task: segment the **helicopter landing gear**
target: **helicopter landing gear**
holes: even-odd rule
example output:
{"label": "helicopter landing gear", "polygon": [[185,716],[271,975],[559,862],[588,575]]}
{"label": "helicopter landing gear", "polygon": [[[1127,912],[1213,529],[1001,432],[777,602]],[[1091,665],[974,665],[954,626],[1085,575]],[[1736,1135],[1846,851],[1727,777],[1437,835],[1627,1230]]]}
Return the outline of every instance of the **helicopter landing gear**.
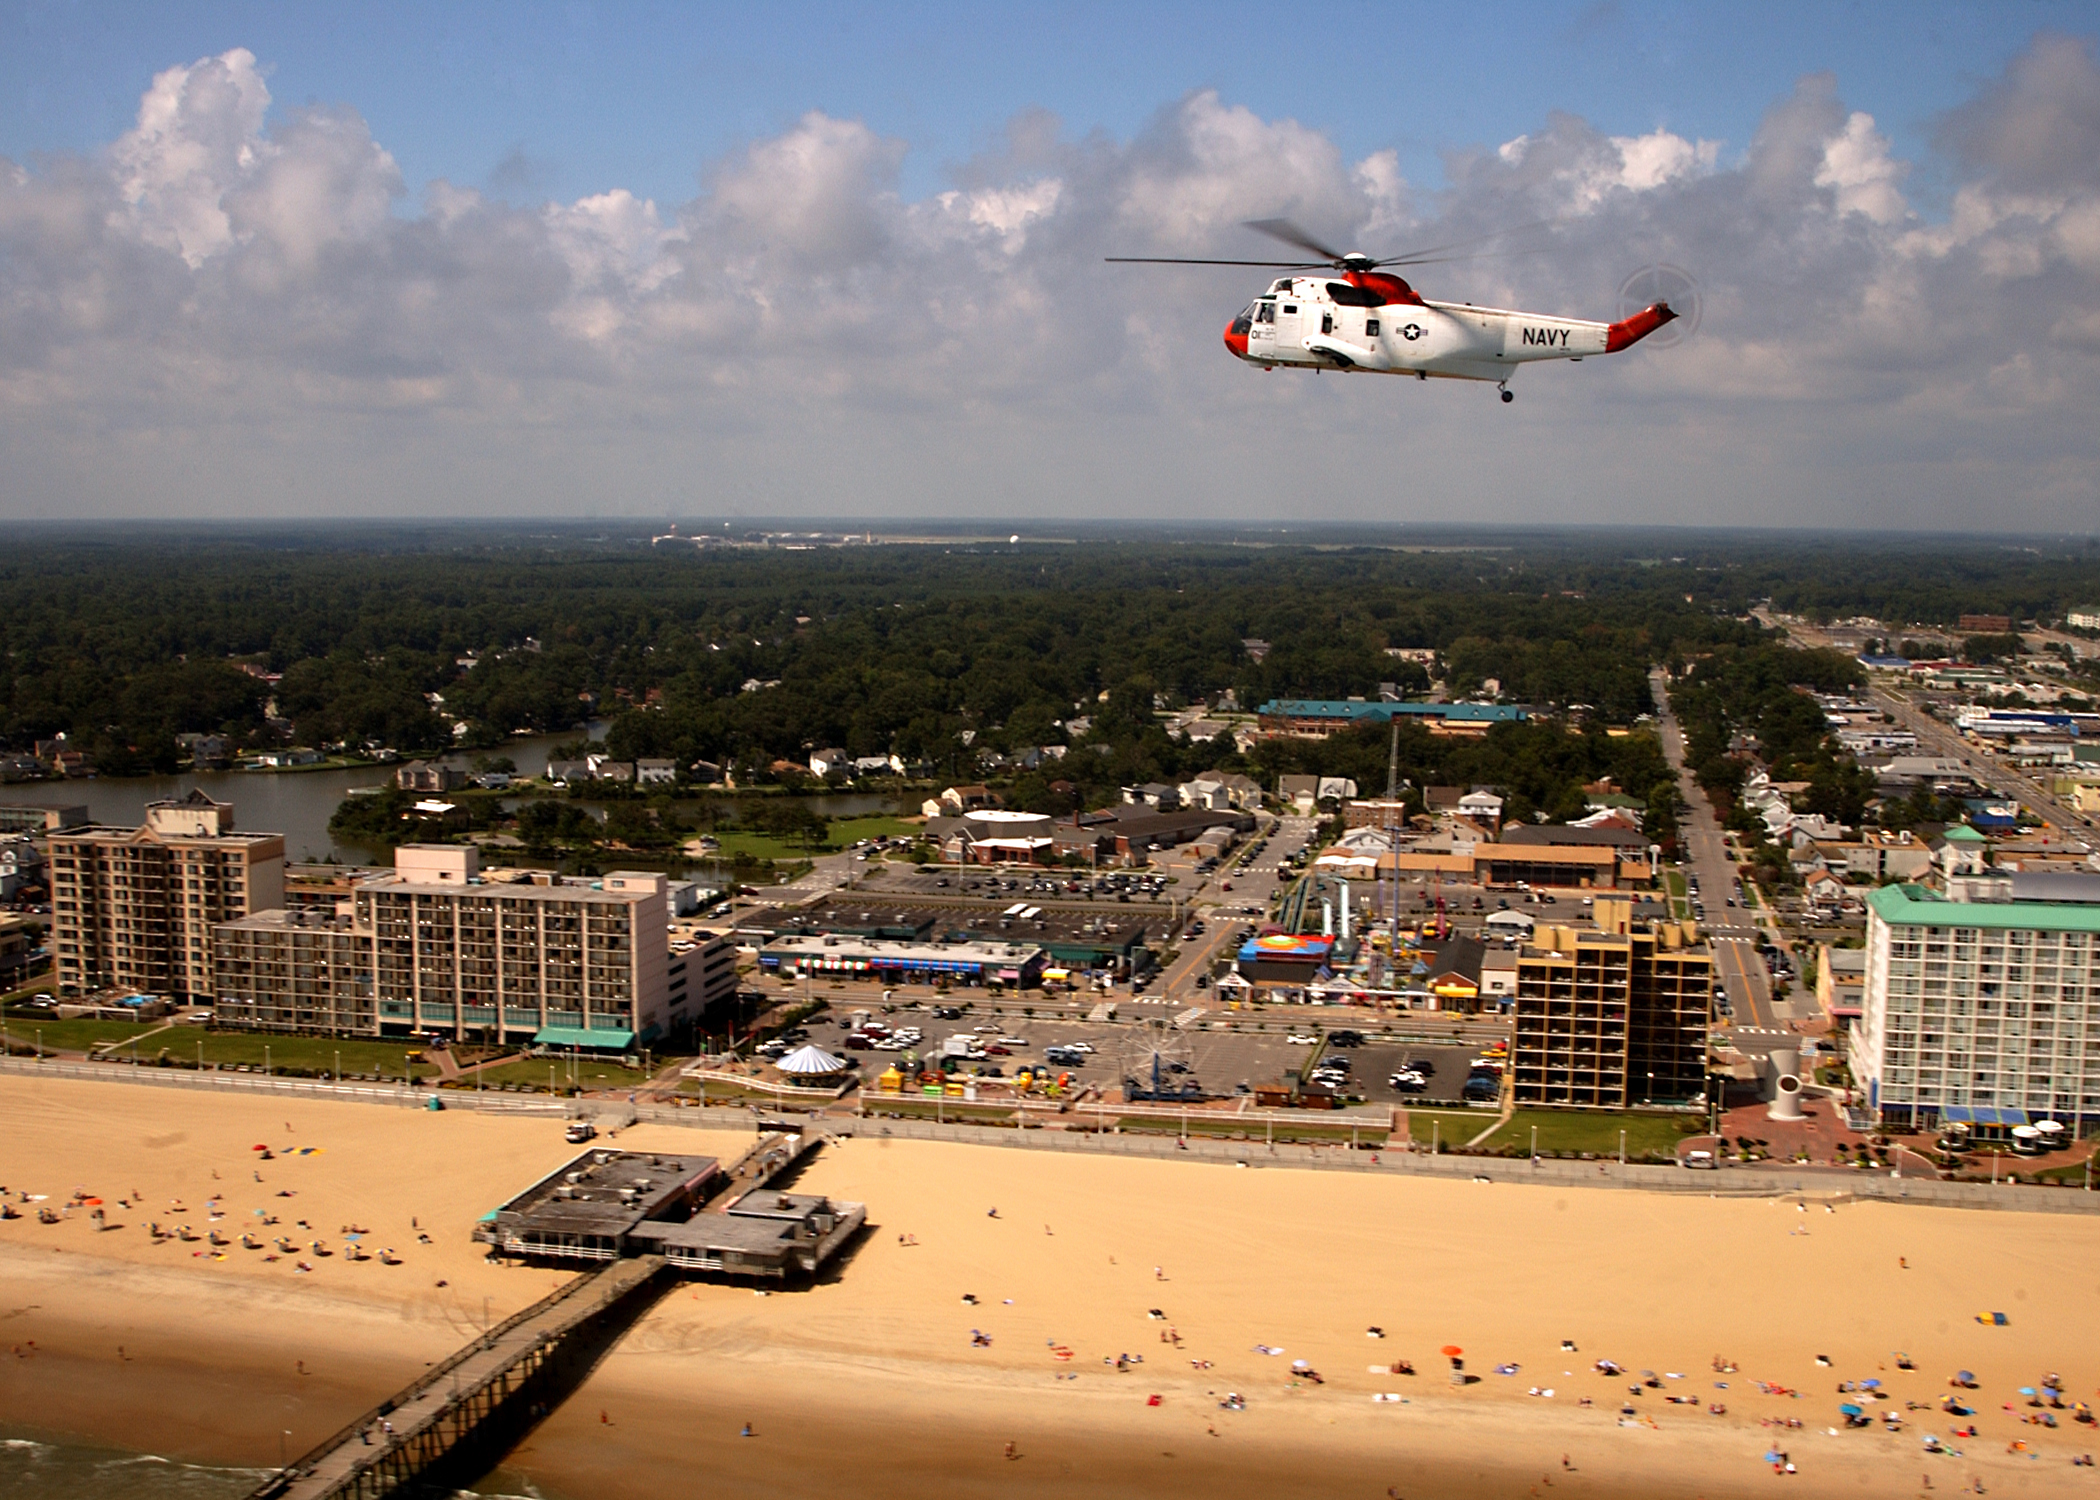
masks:
{"label": "helicopter landing gear", "polygon": [[1503,403],[1509,403],[1514,401],[1514,393],[1506,387],[1502,387],[1500,393],[1500,398]]}

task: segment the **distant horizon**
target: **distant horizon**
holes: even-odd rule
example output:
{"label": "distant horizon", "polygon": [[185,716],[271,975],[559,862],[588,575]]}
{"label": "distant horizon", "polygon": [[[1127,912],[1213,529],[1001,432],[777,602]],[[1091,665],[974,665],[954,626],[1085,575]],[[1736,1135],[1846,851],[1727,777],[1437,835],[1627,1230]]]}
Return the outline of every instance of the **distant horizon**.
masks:
{"label": "distant horizon", "polygon": [[1332,545],[1337,538],[1405,533],[1416,541],[1444,537],[1542,541],[1676,536],[1712,544],[1732,539],[1754,544],[1796,539],[1906,549],[1941,543],[2010,551],[2015,543],[2100,546],[2100,520],[2089,530],[2008,531],[2003,529],[1890,531],[1857,527],[1653,522],[1489,522],[1365,520],[1342,518],[1266,522],[1203,518],[1068,518],[1017,532],[1011,516],[699,516],[669,517],[624,515],[591,518],[463,516],[419,519],[393,515],[288,517],[152,516],[70,519],[0,517],[0,532],[50,536],[171,532],[228,534],[505,532],[559,534],[576,541],[595,530],[629,539],[668,534],[651,528],[676,525],[682,538],[703,536],[725,527],[780,537],[873,534],[877,545],[910,545],[899,533],[956,534],[987,545],[1063,545],[1093,537],[1125,537],[1134,541],[1217,540],[1240,536],[1264,538],[1266,544]]}

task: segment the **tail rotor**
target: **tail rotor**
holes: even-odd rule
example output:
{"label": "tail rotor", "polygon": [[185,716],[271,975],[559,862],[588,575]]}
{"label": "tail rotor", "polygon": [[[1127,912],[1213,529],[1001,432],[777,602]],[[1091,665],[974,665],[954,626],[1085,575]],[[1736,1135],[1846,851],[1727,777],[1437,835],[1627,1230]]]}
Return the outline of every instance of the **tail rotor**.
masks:
{"label": "tail rotor", "polygon": [[1667,304],[1677,318],[1646,337],[1644,342],[1653,349],[1671,348],[1688,341],[1699,329],[1703,312],[1703,300],[1696,279],[1685,269],[1665,262],[1643,266],[1624,279],[1618,291],[1618,318],[1623,321],[1658,302]]}

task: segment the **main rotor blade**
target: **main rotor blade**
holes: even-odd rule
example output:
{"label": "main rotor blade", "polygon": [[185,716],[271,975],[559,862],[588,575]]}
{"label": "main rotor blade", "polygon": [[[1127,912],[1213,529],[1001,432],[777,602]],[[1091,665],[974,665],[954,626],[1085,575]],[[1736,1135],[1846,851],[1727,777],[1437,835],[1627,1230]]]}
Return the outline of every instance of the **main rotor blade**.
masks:
{"label": "main rotor blade", "polygon": [[1398,266],[1437,263],[1441,260],[1463,259],[1468,257],[1449,253],[1550,226],[1554,220],[1541,220],[1442,245],[1405,252],[1378,260],[1375,264],[1382,266]]}
{"label": "main rotor blade", "polygon": [[1320,257],[1326,263],[1338,263],[1344,258],[1342,253],[1335,251],[1313,239],[1308,233],[1287,219],[1245,221],[1245,226]]}
{"label": "main rotor blade", "polygon": [[1325,262],[1303,265],[1262,261],[1217,259],[1147,257],[1105,257],[1105,263],[1171,264],[1184,265],[1207,265],[1268,268],[1273,269],[1313,269],[1326,266]]}

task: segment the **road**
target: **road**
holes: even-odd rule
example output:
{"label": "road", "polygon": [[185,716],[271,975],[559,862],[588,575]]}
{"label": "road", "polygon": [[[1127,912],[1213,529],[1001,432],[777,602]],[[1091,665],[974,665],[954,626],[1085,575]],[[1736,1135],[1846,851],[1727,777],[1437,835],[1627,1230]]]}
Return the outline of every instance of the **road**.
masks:
{"label": "road", "polygon": [[[1197,1004],[1212,993],[1195,987],[1196,977],[1208,972],[1220,949],[1236,949],[1238,928],[1249,923],[1259,926],[1281,878],[1280,861],[1303,847],[1317,823],[1312,817],[1285,816],[1264,824],[1254,837],[1268,839],[1261,853],[1238,868],[1228,866],[1216,872],[1187,898],[1193,914],[1206,922],[1206,933],[1184,944],[1161,985],[1162,996]],[[1230,893],[1222,889],[1227,879],[1234,885]]]}
{"label": "road", "polygon": [[[1977,779],[1993,789],[2019,797],[2031,809],[2061,829],[2095,828],[2094,819],[2079,813],[2039,781],[2000,761],[1961,737],[1958,731],[1919,709],[1905,694],[1869,681],[1868,701],[1917,735],[1921,750],[1940,757],[1960,760],[1977,773]],[[1756,616],[1766,628],[1784,630],[1790,643],[1801,647],[1833,648],[1831,637],[1807,623],[1756,611]]]}
{"label": "road", "polygon": [[1997,760],[1964,740],[1958,731],[1925,713],[1903,695],[1875,684],[1869,687],[1869,701],[1917,735],[1922,749],[1936,756],[1964,761],[1977,773],[1977,778],[1996,789],[2013,793],[2031,810],[2062,829],[2093,828],[2093,819],[2078,812],[2035,779]]}
{"label": "road", "polygon": [[1739,1043],[1759,1035],[1784,1036],[1783,1020],[1775,1011],[1768,974],[1755,946],[1756,924],[1744,907],[1726,905],[1739,874],[1709,800],[1697,786],[1686,763],[1684,738],[1668,701],[1665,679],[1659,670],[1650,676],[1666,759],[1679,778],[1682,799],[1691,808],[1682,826],[1685,857],[1681,862],[1687,872],[1698,876],[1702,897],[1723,905],[1707,908],[1715,922],[1707,929],[1713,941],[1717,977],[1733,1007]]}

